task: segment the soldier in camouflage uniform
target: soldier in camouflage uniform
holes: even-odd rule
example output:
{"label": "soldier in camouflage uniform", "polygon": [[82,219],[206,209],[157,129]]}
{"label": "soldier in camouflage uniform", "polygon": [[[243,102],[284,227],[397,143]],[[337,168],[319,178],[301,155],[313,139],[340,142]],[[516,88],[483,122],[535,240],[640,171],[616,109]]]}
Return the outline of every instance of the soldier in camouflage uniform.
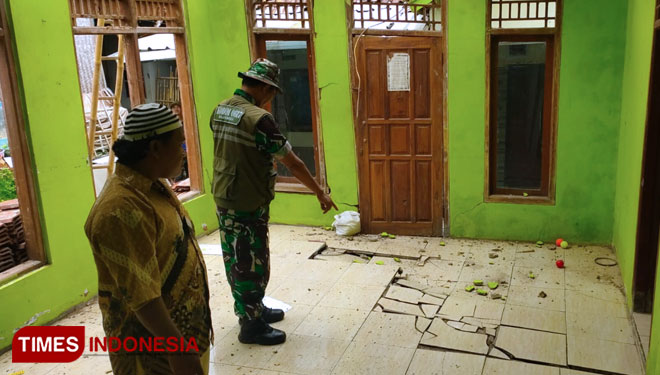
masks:
{"label": "soldier in camouflage uniform", "polygon": [[232,97],[220,103],[215,109],[211,117],[210,125],[214,135],[214,176],[212,189],[218,212],[223,256],[227,276],[235,303],[234,309],[241,326],[238,338],[240,342],[272,345],[284,342],[286,338],[285,333],[268,325],[284,318],[284,311],[264,307],[262,300],[265,294],[270,272],[268,234],[269,204],[274,197],[274,189],[277,173],[274,167],[274,158],[288,168],[295,177],[316,194],[324,213],[336,206],[328,194],[323,191],[301,160],[296,156],[286,138],[280,131],[272,115],[264,108],[281,89],[278,84],[279,72],[277,65],[267,59],[257,59],[246,72],[239,72],[238,77],[243,79],[241,89],[237,89]]}

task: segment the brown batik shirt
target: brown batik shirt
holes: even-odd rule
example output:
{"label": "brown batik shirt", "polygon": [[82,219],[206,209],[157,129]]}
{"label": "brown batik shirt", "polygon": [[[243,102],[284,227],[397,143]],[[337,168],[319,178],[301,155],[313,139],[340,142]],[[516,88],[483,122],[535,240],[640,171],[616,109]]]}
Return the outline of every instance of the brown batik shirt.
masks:
{"label": "brown batik shirt", "polygon": [[[160,181],[154,182],[129,167],[118,164],[114,175],[110,178],[92,209],[85,225],[85,231],[91,245],[98,272],[99,302],[103,317],[104,330],[108,337],[148,337],[152,336],[139,321],[135,312],[155,298],[162,297],[173,321],[186,339],[195,338],[201,354],[207,350],[212,339],[208,284],[205,264],[201,252],[194,236],[194,229],[187,213],[169,187]],[[121,352],[110,354],[114,374],[171,374],[166,355],[125,353]]]}

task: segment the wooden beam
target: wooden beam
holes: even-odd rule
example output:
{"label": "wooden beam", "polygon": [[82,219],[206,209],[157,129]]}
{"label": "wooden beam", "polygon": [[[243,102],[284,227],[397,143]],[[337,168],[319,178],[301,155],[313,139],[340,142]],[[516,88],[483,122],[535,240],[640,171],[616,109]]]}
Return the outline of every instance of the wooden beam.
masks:
{"label": "wooden beam", "polygon": [[134,107],[145,102],[145,90],[139,51],[137,37],[136,35],[126,35],[124,39],[126,58],[126,67],[125,65],[131,107]]}
{"label": "wooden beam", "polygon": [[73,33],[76,35],[87,35],[110,34],[183,34],[185,30],[184,27],[140,27],[120,26],[98,27],[91,27],[73,26]]}
{"label": "wooden beam", "polygon": [[188,53],[184,35],[174,35],[176,58],[176,62],[180,94],[181,108],[183,116],[184,129],[188,158],[188,167],[191,190],[203,191],[203,179],[202,172],[198,129],[194,103],[192,86],[189,69]]}
{"label": "wooden beam", "polygon": [[351,34],[355,35],[396,36],[413,36],[436,37],[442,37],[444,32],[440,31],[434,31],[412,30],[392,30],[370,29],[353,29]]}

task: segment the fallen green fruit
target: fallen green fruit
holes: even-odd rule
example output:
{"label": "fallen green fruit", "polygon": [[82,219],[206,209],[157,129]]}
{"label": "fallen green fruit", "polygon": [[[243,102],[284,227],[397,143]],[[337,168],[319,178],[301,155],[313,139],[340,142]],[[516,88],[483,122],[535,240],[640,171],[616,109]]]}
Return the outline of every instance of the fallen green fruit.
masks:
{"label": "fallen green fruit", "polygon": [[395,257],[395,258],[392,259],[396,262],[401,262],[401,260],[400,259]]}
{"label": "fallen green fruit", "polygon": [[391,234],[390,233],[388,237],[391,239],[395,239],[397,237],[395,235]]}
{"label": "fallen green fruit", "polygon": [[499,284],[496,282],[488,282],[488,287],[492,290],[493,290],[497,288]]}
{"label": "fallen green fruit", "polygon": [[382,236],[380,237],[387,237],[390,235],[386,232],[382,232],[380,235]]}
{"label": "fallen green fruit", "polygon": [[440,246],[445,246],[445,242],[440,242]]}
{"label": "fallen green fruit", "polygon": [[565,249],[569,247],[567,246],[569,246],[567,241],[562,241],[560,245],[561,247],[561,248]]}
{"label": "fallen green fruit", "polygon": [[468,292],[472,292],[475,288],[475,286],[471,285],[469,285],[465,287],[465,290]]}
{"label": "fallen green fruit", "polygon": [[384,265],[384,262],[382,261],[376,261],[375,264],[380,265]]}
{"label": "fallen green fruit", "polygon": [[356,259],[357,260],[353,260],[353,263],[363,263],[361,261]]}
{"label": "fallen green fruit", "polygon": [[332,229],[332,227],[328,226],[324,228],[326,231],[331,231]]}
{"label": "fallen green fruit", "polygon": [[535,275],[531,272],[529,274],[529,278],[534,279],[535,279]]}
{"label": "fallen green fruit", "polygon": [[536,244],[539,245],[543,245],[544,243],[544,242],[539,240],[539,242],[538,240]]}
{"label": "fallen green fruit", "polygon": [[483,281],[481,280],[474,280],[473,283],[475,286],[481,286],[483,285]]}
{"label": "fallen green fruit", "polygon": [[528,193],[524,192],[523,195],[524,197],[528,197]]}
{"label": "fallen green fruit", "polygon": [[477,293],[480,295],[483,295],[484,296],[488,294],[489,293],[485,290],[481,289],[477,289]]}

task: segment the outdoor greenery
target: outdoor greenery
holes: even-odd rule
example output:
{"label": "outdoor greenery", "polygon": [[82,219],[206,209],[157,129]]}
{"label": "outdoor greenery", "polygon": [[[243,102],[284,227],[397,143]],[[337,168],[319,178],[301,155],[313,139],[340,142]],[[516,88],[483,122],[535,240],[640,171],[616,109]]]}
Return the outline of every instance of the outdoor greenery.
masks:
{"label": "outdoor greenery", "polygon": [[0,168],[0,201],[4,201],[14,199],[17,197],[14,175],[10,168]]}

